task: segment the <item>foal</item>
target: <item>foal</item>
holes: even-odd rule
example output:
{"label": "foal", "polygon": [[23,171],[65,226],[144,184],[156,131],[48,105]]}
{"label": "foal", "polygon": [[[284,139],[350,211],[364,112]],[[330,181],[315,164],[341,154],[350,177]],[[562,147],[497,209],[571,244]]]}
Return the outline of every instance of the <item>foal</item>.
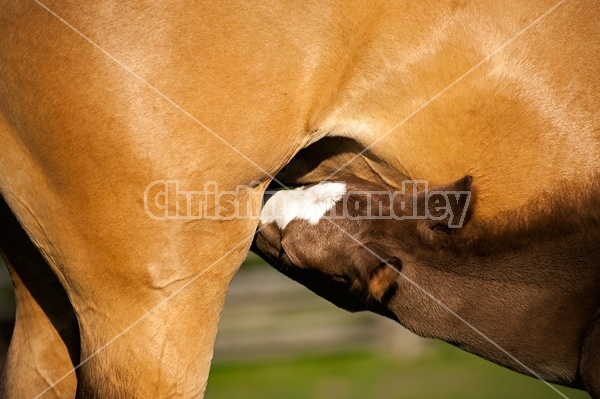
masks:
{"label": "foal", "polygon": [[[335,304],[350,311],[369,310],[395,320],[421,336],[438,338],[514,370],[552,382],[587,389],[594,398],[599,398],[598,379],[600,333],[597,326],[596,313],[600,307],[600,268],[585,261],[600,250],[600,236],[580,231],[534,239],[477,249],[465,243],[463,225],[468,224],[472,179],[468,176],[451,184],[432,190],[407,190],[395,194],[365,181],[323,183],[288,191],[279,191],[266,202],[252,249],[283,273]],[[576,270],[565,265],[578,265]]]}

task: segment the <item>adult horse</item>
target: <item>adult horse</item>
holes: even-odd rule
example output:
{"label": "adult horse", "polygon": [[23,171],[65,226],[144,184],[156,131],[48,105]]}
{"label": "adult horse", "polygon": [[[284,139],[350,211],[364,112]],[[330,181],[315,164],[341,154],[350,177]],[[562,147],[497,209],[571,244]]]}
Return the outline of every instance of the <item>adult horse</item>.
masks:
{"label": "adult horse", "polygon": [[[343,171],[394,187],[407,177],[439,184],[470,174],[478,183],[478,204],[472,222],[490,222],[506,211],[521,210],[518,218],[527,218],[529,202],[569,187],[593,196],[585,187],[596,176],[599,153],[600,33],[600,9],[596,1],[502,1],[481,3],[455,0],[394,2],[388,1],[275,2],[182,2],[100,1],[85,5],[65,1],[3,0],[0,21],[0,191],[3,202],[0,246],[9,264],[17,295],[17,321],[2,379],[3,397],[133,397],[199,397],[205,389],[218,319],[229,282],[245,256],[258,220],[234,215],[229,207],[218,217],[155,218],[143,197],[154,181],[177,180],[180,188],[199,191],[208,181],[221,191],[239,192],[238,199],[257,202],[269,181],[302,149],[311,144],[281,176],[285,183],[319,181],[344,166]],[[181,213],[177,200],[167,205],[164,192],[153,201],[173,216]]]}

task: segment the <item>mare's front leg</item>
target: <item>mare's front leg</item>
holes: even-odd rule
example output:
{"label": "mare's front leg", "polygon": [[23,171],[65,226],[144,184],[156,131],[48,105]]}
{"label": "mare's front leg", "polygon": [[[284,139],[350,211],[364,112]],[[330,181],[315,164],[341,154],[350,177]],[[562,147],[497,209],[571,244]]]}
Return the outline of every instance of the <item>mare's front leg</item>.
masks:
{"label": "mare's front leg", "polygon": [[79,360],[79,330],[74,311],[64,289],[40,253],[26,234],[2,198],[0,196],[0,246],[3,257],[9,269],[15,292],[17,309],[15,326],[8,353],[0,378],[0,397],[7,399],[33,398],[44,392],[43,398],[71,398],[75,397],[76,383],[75,373],[71,372]]}

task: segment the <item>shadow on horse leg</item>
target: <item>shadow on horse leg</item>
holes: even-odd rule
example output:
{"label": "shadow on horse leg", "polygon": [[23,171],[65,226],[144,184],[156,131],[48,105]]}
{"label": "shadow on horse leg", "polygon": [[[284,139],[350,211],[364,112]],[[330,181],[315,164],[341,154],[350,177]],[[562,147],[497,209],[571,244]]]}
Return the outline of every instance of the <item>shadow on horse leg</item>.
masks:
{"label": "shadow on horse leg", "polygon": [[[15,327],[3,369],[0,378],[0,398],[18,398],[35,397],[72,370],[79,361],[79,328],[73,308],[62,286],[43,257],[24,231],[4,200],[0,198],[0,246],[3,257],[8,266],[15,289],[16,311]],[[71,373],[45,394],[44,398],[56,397],[65,398],[74,397],[77,383],[75,373]]]}

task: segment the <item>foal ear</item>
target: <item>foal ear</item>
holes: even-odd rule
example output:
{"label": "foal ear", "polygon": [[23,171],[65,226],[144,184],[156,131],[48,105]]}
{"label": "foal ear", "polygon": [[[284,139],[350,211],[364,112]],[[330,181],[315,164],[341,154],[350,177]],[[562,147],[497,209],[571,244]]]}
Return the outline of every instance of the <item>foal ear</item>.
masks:
{"label": "foal ear", "polygon": [[399,273],[401,269],[401,261],[396,258],[390,259],[387,263],[383,262],[376,267],[372,272],[368,284],[368,290],[370,295],[376,300],[380,302],[384,302],[386,298],[392,295],[397,286],[396,280],[400,277]]}
{"label": "foal ear", "polygon": [[428,241],[433,241],[446,246],[449,242],[449,237],[452,232],[461,229],[468,219],[469,215],[470,205],[473,203],[472,176],[465,176],[455,182],[428,190],[419,194],[418,199],[420,209],[425,218],[419,221],[418,232]]}

